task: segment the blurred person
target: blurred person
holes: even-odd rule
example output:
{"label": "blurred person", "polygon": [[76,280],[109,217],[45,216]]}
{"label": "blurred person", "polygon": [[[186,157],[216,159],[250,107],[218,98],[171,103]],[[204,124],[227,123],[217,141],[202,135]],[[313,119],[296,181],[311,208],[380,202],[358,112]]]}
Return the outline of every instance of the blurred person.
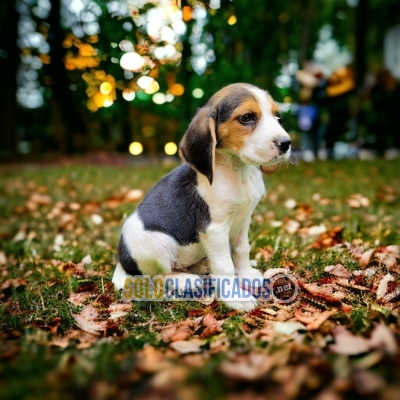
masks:
{"label": "blurred person", "polygon": [[325,105],[329,113],[329,119],[326,126],[325,136],[324,136],[326,145],[327,155],[328,158],[334,158],[334,150],[335,142],[339,140],[342,135],[347,132],[347,124],[350,118],[349,107],[349,102],[351,94],[354,92],[355,84],[353,73],[351,67],[349,66],[337,69],[328,79],[326,90],[326,94]]}
{"label": "blurred person", "polygon": [[326,83],[321,70],[316,63],[307,63],[304,70],[299,70],[296,75],[296,79],[301,85],[298,96],[299,103],[298,114],[298,125],[303,135],[303,143],[306,150],[311,150],[313,157],[311,158],[318,158],[318,152],[320,145],[321,111],[321,105],[325,97],[325,87]]}
{"label": "blurred person", "polygon": [[367,118],[367,123],[368,133],[373,134],[375,138],[375,148],[381,156],[389,148],[395,148],[400,149],[400,134],[397,119],[400,102],[400,86],[398,81],[391,75],[390,71],[385,68],[381,68],[376,75],[376,82],[370,92],[370,109]]}

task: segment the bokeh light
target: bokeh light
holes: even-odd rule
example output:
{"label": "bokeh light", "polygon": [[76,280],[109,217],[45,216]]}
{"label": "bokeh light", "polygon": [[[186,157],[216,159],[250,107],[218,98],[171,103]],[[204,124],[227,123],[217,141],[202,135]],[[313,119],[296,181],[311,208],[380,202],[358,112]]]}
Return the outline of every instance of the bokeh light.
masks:
{"label": "bokeh light", "polygon": [[167,100],[166,101],[166,97],[164,93],[155,93],[152,99],[154,103],[160,105],[164,104]]}
{"label": "bokeh light", "polygon": [[108,98],[107,98],[105,99],[104,99],[103,103],[103,107],[107,107],[105,108],[112,106],[113,104],[113,100],[112,100]]}
{"label": "bokeh light", "polygon": [[138,53],[134,52],[128,52],[124,54],[123,54],[120,60],[120,66],[124,69],[130,71],[139,71],[143,68],[145,64],[145,60]]}
{"label": "bokeh light", "polygon": [[173,155],[177,153],[178,148],[176,144],[172,142],[170,142],[166,144],[164,148],[166,154],[169,155]]}
{"label": "bokeh light", "polygon": [[129,146],[129,152],[133,155],[138,155],[142,153],[143,151],[143,145],[139,142],[132,142]]}
{"label": "bokeh light", "polygon": [[122,93],[123,98],[127,101],[131,101],[134,100],[136,95],[134,91],[130,89],[124,89]]}
{"label": "bokeh light", "polygon": [[148,88],[154,81],[154,78],[147,76],[141,76],[137,81],[137,85],[142,89],[144,90]]}
{"label": "bokeh light", "polygon": [[204,92],[201,88],[197,88],[195,89],[194,89],[192,93],[193,97],[199,99],[203,97],[204,96]]}
{"label": "bokeh light", "polygon": [[230,25],[234,25],[237,21],[237,17],[235,15],[231,15],[228,20],[227,23]]}
{"label": "bokeh light", "polygon": [[103,82],[100,86],[100,92],[105,95],[107,95],[111,93],[113,89],[112,85],[108,82]]}
{"label": "bokeh light", "polygon": [[175,83],[170,87],[169,92],[170,93],[175,96],[180,96],[184,94],[185,89],[183,85],[178,83]]}
{"label": "bokeh light", "polygon": [[153,80],[153,81],[145,90],[146,93],[149,94],[153,94],[157,92],[160,88],[160,87],[157,81]]}

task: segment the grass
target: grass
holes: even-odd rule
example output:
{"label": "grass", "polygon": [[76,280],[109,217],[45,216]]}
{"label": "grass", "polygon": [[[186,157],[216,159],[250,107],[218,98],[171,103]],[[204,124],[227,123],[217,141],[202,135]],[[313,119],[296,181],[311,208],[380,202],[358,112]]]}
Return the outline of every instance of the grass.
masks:
{"label": "grass", "polygon": [[[120,301],[110,282],[116,261],[116,248],[122,222],[135,209],[135,203],[126,202],[123,197],[131,189],[139,188],[145,192],[170,169],[164,167],[60,166],[32,166],[0,168],[0,327],[2,334],[0,353],[0,397],[4,399],[75,398],[80,395],[95,399],[100,398],[125,397],[142,398],[153,393],[156,398],[185,398],[186,393],[203,393],[206,384],[208,398],[221,398],[231,392],[245,393],[248,388],[245,384],[236,385],[234,377],[219,367],[233,355],[267,350],[271,356],[283,343],[259,339],[250,334],[266,321],[258,316],[231,313],[221,304],[206,306],[199,303],[135,303],[125,316],[115,321],[110,319],[109,304]],[[267,261],[259,259],[258,268],[290,267],[298,278],[313,281],[326,280],[325,266],[341,263],[351,271],[361,268],[354,257],[342,246],[308,249],[316,241],[316,237],[307,233],[310,228],[323,224],[329,233],[336,225],[344,229],[341,241],[362,244],[365,249],[400,244],[400,161],[347,161],[323,162],[286,167],[267,178],[267,196],[258,206],[251,225],[250,240],[252,247],[251,258],[255,257],[260,248],[271,248],[274,255]],[[162,327],[202,316],[210,312],[218,319],[224,319],[223,331],[205,338],[202,347],[205,359],[195,361],[175,353],[160,335]],[[373,311],[387,324],[399,325],[396,315],[385,305],[380,305],[369,295],[353,294],[348,302],[355,308],[349,313],[338,313],[332,317],[331,323],[343,323],[355,332],[368,334],[377,318]],[[153,357],[142,351],[153,347],[162,354],[162,360],[169,359],[179,379],[168,376],[167,381],[182,383],[183,390],[153,382],[163,380],[157,367],[140,367],[140,357]],[[75,317],[91,304],[106,325],[101,334],[90,336],[78,326]],[[331,327],[328,323],[318,331],[307,333],[304,346],[315,349]],[[287,398],[306,398],[314,396],[326,386],[322,380],[318,386],[303,385],[296,395]],[[393,360],[373,366],[390,383],[393,378]],[[327,353],[319,362],[333,374],[340,357]],[[305,349],[298,351],[295,363],[289,356],[288,365],[300,365],[309,356]],[[227,337],[229,350],[212,351],[222,336]],[[254,396],[266,389],[262,379],[250,388]],[[70,295],[81,293],[88,294],[80,304],[71,304]],[[279,307],[270,306],[279,318],[287,311]],[[270,383],[269,390],[275,390],[277,379],[268,375]],[[54,342],[55,338],[69,338],[62,346]],[[182,361],[188,373],[178,374]],[[295,220],[298,229],[291,233],[289,227]],[[368,200],[358,204],[356,194]],[[314,299],[321,309],[330,308]],[[343,396],[350,396],[351,392],[342,391]],[[201,329],[193,335],[201,336]]]}

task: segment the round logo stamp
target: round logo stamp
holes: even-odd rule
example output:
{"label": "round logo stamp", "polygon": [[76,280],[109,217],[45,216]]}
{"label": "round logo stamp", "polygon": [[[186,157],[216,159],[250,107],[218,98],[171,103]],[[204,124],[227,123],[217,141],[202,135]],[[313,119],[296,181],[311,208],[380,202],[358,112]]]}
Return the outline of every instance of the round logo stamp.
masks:
{"label": "round logo stamp", "polygon": [[289,304],[295,301],[297,297],[298,293],[298,286],[297,282],[295,278],[287,274],[280,273],[271,277],[271,281],[272,295],[276,301],[280,304]]}

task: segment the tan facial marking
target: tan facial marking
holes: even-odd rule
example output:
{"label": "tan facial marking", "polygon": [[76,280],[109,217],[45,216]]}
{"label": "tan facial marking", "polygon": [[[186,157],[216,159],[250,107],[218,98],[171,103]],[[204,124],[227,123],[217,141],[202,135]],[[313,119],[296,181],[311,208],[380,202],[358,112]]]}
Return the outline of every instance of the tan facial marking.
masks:
{"label": "tan facial marking", "polygon": [[253,98],[249,98],[240,104],[233,112],[229,120],[223,123],[218,126],[218,134],[222,147],[237,152],[243,148],[246,136],[250,135],[254,129],[255,126],[243,126],[238,120],[239,116],[249,113],[253,113],[258,121],[261,117],[261,110],[257,101]]}

